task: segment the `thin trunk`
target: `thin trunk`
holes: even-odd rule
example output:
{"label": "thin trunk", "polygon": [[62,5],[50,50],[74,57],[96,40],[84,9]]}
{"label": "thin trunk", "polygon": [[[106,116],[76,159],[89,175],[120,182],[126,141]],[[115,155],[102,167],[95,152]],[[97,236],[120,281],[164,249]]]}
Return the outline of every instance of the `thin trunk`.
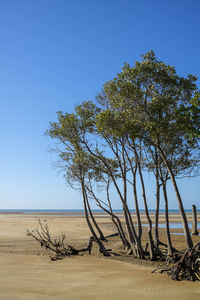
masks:
{"label": "thin trunk", "polygon": [[130,219],[128,215],[127,209],[125,205],[123,205],[124,219],[125,217],[126,226],[129,239],[129,240],[131,244],[135,244],[135,237],[134,237],[130,223]]}
{"label": "thin trunk", "polygon": [[[98,199],[94,193],[91,184],[89,188],[89,186],[87,186],[87,189],[92,196],[95,200],[98,206],[111,216],[113,222],[116,227],[123,244],[126,249],[126,246],[129,250],[130,249],[130,245],[126,238],[120,221],[118,217],[113,213],[110,199],[109,192],[109,188],[110,184],[108,180],[106,188],[107,196],[108,205],[106,204],[102,201]],[[101,203],[103,203],[107,206],[109,207],[110,211],[104,207]],[[117,221],[114,220],[117,219]]]}
{"label": "thin trunk", "polygon": [[166,229],[167,240],[168,250],[168,255],[172,255],[173,251],[173,249],[170,233],[169,223],[168,206],[168,200],[166,186],[166,181],[165,183],[163,179],[162,185],[163,183],[163,193],[165,204],[165,213]]}
{"label": "thin trunk", "polygon": [[137,165],[136,163],[135,169],[134,171],[132,167],[133,181],[133,190],[135,206],[137,220],[138,230],[138,239],[140,242],[141,244],[142,230],[142,225],[141,221],[139,208],[138,201],[137,193],[136,178],[137,169]]}
{"label": "thin trunk", "polygon": [[155,156],[156,172],[155,176],[156,178],[156,204],[155,221],[155,232],[154,230],[155,242],[156,248],[160,247],[159,246],[159,231],[158,227],[159,223],[159,214],[160,198],[160,185],[159,180],[158,163],[158,158],[157,151],[155,148]]}
{"label": "thin trunk", "polygon": [[194,205],[192,205],[193,218],[192,225],[192,235],[198,235],[197,224],[197,215],[196,206]]}
{"label": "thin trunk", "polygon": [[149,215],[148,207],[146,197],[144,181],[143,179],[141,167],[138,155],[134,144],[134,147],[135,155],[137,159],[138,167],[140,178],[141,183],[142,187],[142,194],[144,202],[145,210],[145,212],[147,219],[149,227],[148,232],[150,247],[150,260],[155,260],[156,258],[154,246],[152,235],[152,223],[151,219]]}
{"label": "thin trunk", "polygon": [[116,227],[122,242],[123,245],[126,249],[126,246],[129,250],[130,249],[130,245],[125,236],[121,223],[120,219],[112,212],[103,207],[101,204],[98,204],[98,206],[104,210],[104,211],[110,215],[113,222]]}
{"label": "thin trunk", "polygon": [[193,246],[192,238],[191,237],[187,219],[183,205],[182,201],[177,184],[173,173],[169,171],[170,175],[175,191],[178,201],[180,211],[182,220],[182,222],[184,230],[186,242],[188,248],[192,248]]}
{"label": "thin trunk", "polygon": [[132,219],[130,215],[130,212],[127,206],[127,188],[126,171],[126,163],[124,155],[124,146],[122,146],[122,151],[123,167],[121,166],[122,177],[123,181],[123,201],[124,205],[123,206],[125,209],[124,214],[127,225],[128,232],[130,232],[130,242],[134,244],[136,243],[136,234],[133,223],[132,224]]}
{"label": "thin trunk", "polygon": [[81,183],[83,199],[85,214],[86,219],[87,223],[92,235],[94,238],[94,239],[98,245],[99,247],[100,252],[105,256],[111,256],[110,254],[105,248],[103,244],[99,239],[96,234],[91,223],[89,219],[87,203],[87,198],[85,189],[84,184],[84,180],[82,180]]}
{"label": "thin trunk", "polygon": [[137,258],[143,258],[144,256],[144,252],[142,248],[142,246],[139,240],[138,239],[135,229],[130,212],[126,205],[123,205],[123,209],[126,222],[127,229],[130,242],[130,243],[132,246],[133,251]]}
{"label": "thin trunk", "polygon": [[[108,181],[108,183],[106,189],[107,197],[108,205],[109,203],[110,212],[108,211],[109,214],[111,214],[112,220],[115,225],[117,228],[121,239],[124,246],[125,247],[127,247],[127,249],[130,249],[130,244],[126,238],[126,237],[124,233],[123,227],[122,227],[120,219],[113,213],[112,207],[110,199],[109,188],[110,185]],[[116,222],[115,220],[116,218]]]}
{"label": "thin trunk", "polygon": [[87,195],[86,194],[87,199],[87,203],[88,209],[89,212],[94,225],[98,232],[101,240],[106,241],[105,237],[104,237],[103,233],[99,227],[95,219],[90,206]]}
{"label": "thin trunk", "polygon": [[[121,239],[122,240],[125,247],[125,248],[130,249],[130,244],[126,238],[122,225],[120,219],[116,216],[115,216],[118,229],[119,227],[119,232]],[[114,220],[114,217],[113,218]]]}
{"label": "thin trunk", "polygon": [[135,244],[136,242],[136,234],[132,225],[133,225],[131,221],[132,221],[131,217],[128,215],[130,214],[129,210],[127,206],[127,190],[126,173],[126,169],[125,162],[123,159],[124,164],[123,177],[123,200],[124,204],[123,206],[124,210],[124,214],[127,226],[127,228],[129,235],[131,244]]}
{"label": "thin trunk", "polygon": [[159,246],[159,228],[158,230],[159,224],[159,214],[160,198],[160,186],[158,178],[156,178],[156,204],[155,221],[155,232],[154,230],[155,238],[155,243],[157,249]]}
{"label": "thin trunk", "polygon": [[[128,154],[125,147],[125,149],[124,149],[127,159],[128,159],[132,174],[133,178],[133,183],[132,183],[135,206],[137,221],[138,229],[138,233],[137,237],[140,242],[141,245],[142,229],[142,225],[141,221],[139,208],[137,194],[136,178],[137,168],[137,164],[135,161],[135,166],[133,169],[133,164]],[[129,144],[130,146],[130,143]]]}
{"label": "thin trunk", "polygon": [[[137,235],[139,247],[142,249],[142,225],[141,221],[139,208],[138,203],[137,193],[136,182],[136,170],[138,169],[136,169],[134,174],[133,185],[133,189],[135,204],[136,213],[138,229],[138,237]],[[142,251],[144,254],[143,250]]]}
{"label": "thin trunk", "polygon": [[127,220],[129,224],[132,235],[134,239],[134,242],[132,243],[133,247],[133,250],[136,256],[139,257],[144,254],[141,246],[141,244],[138,239],[135,229],[130,211],[127,206],[127,189],[126,166],[126,161],[125,157],[126,153],[124,145],[124,142],[122,145],[122,153],[123,173],[122,171],[123,179],[123,186],[124,196],[123,194],[124,203],[126,204],[127,212]]}
{"label": "thin trunk", "polygon": [[140,166],[139,167],[139,171],[142,187],[143,193],[143,197],[145,209],[145,213],[147,218],[149,227],[148,232],[149,239],[150,245],[150,258],[151,260],[155,260],[156,258],[154,246],[152,235],[152,223],[151,219],[149,215],[148,207],[147,203],[146,198],[145,188],[142,174]]}
{"label": "thin trunk", "polygon": [[[139,257],[139,258],[144,256],[143,251],[141,244],[141,236],[139,239],[138,237],[135,230],[135,226],[134,226],[131,214],[129,209],[127,210],[127,214],[129,221],[129,222],[133,236],[135,241],[133,246],[133,250],[134,250],[136,256]],[[124,142],[122,145],[122,150],[123,168],[123,178],[124,196],[124,201],[126,204],[127,200],[127,189],[126,166],[126,162],[125,155],[127,158],[127,153],[124,146]]]}
{"label": "thin trunk", "polygon": [[179,208],[181,216],[183,227],[185,235],[186,244],[188,248],[192,248],[193,246],[193,244],[189,229],[188,224],[187,218],[185,212],[180,194],[175,178],[174,174],[165,157],[164,153],[160,150],[160,153],[163,159],[163,161],[169,172],[172,183],[175,191],[179,206]]}
{"label": "thin trunk", "polygon": [[[130,244],[135,248],[137,237],[130,213],[130,212],[125,201],[117,184],[115,177],[113,176],[113,172],[111,168],[104,157],[100,155],[95,154],[88,146],[86,142],[85,145],[89,152],[91,154],[95,157],[97,157],[102,161],[104,165],[107,169],[109,175],[112,179],[114,185],[120,198],[122,202],[124,215],[126,223],[127,230]],[[123,169],[122,171],[122,176],[123,174]],[[116,155],[118,154],[116,153],[115,153]],[[111,149],[113,150],[112,147]],[[138,246],[137,248],[139,248]]]}

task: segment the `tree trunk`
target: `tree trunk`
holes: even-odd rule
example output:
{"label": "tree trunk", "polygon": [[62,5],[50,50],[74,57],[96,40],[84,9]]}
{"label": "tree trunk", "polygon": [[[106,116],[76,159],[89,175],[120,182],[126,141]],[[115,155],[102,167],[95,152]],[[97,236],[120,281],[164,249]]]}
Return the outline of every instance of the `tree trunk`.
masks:
{"label": "tree trunk", "polygon": [[[130,249],[130,244],[127,239],[124,232],[120,219],[113,213],[112,207],[109,194],[109,184],[108,184],[106,189],[107,195],[107,200],[109,205],[110,211],[107,211],[107,210],[103,208],[104,210],[108,212],[109,215],[110,213],[113,222],[118,230],[119,234],[123,244],[124,248]],[[116,218],[116,222],[115,220]]]}
{"label": "tree trunk", "polygon": [[186,244],[188,248],[192,248],[193,246],[193,244],[189,229],[186,215],[184,209],[182,201],[177,184],[175,178],[175,177],[172,170],[165,157],[165,156],[161,150],[159,148],[160,152],[160,153],[163,159],[163,161],[169,172],[172,183],[175,191],[178,202],[180,212],[183,226],[184,231],[185,235]]}
{"label": "tree trunk", "polygon": [[133,172],[133,190],[135,205],[137,219],[138,231],[138,239],[141,243],[142,231],[142,225],[141,221],[139,208],[138,203],[137,193],[136,182],[136,178],[137,166],[135,169],[135,172]]}
{"label": "tree trunk", "polygon": [[127,205],[127,184],[125,168],[125,159],[123,155],[124,168],[123,181],[123,189],[124,193],[123,202],[124,213],[126,221],[127,227],[131,241],[130,239],[131,244],[136,256],[140,258],[143,254],[143,250],[141,244],[141,243],[138,238],[136,232],[135,227],[133,223],[132,217],[129,209]]}
{"label": "tree trunk", "polygon": [[142,174],[142,172],[138,156],[136,149],[135,148],[135,153],[137,160],[138,164],[138,168],[141,182],[142,188],[143,193],[142,194],[144,202],[145,210],[145,212],[147,219],[149,227],[148,232],[150,247],[150,260],[155,260],[156,258],[156,256],[154,246],[152,235],[152,223],[151,219],[149,215],[148,207],[146,197],[144,182]]}
{"label": "tree trunk", "polygon": [[[107,162],[103,157],[104,156],[98,156],[98,157],[103,163],[107,170],[109,175],[111,178],[119,196],[122,202],[124,215],[126,223],[127,230],[130,244],[134,246],[135,244],[136,246],[136,241],[137,237],[133,223],[131,222],[132,220],[130,214],[130,212],[125,201],[121,192],[117,184],[115,177],[111,168]],[[93,153],[86,143],[85,145],[90,153],[95,157],[97,157],[97,155]]]}
{"label": "tree trunk", "polygon": [[191,237],[187,219],[184,209],[182,201],[177,184],[173,173],[169,171],[170,175],[175,191],[178,201],[180,211],[183,225],[185,235],[186,243],[188,248],[192,248],[193,247],[193,243]]}
{"label": "tree trunk", "polygon": [[163,182],[163,193],[165,204],[165,213],[166,229],[167,240],[168,250],[168,255],[172,255],[173,249],[170,233],[169,223],[168,208],[168,200],[166,186],[166,184],[163,180],[162,184]]}
{"label": "tree trunk", "polygon": [[125,210],[125,205],[123,205],[124,219],[125,217],[126,226],[129,239],[129,240],[131,244],[135,243],[135,237],[133,236],[133,232],[132,232],[129,220],[128,214],[126,208]]}
{"label": "tree trunk", "polygon": [[93,237],[94,237],[95,242],[98,244],[100,252],[105,256],[111,256],[110,254],[105,248],[103,244],[99,239],[96,234],[90,221],[89,218],[88,214],[87,199],[86,193],[84,185],[84,181],[82,180],[81,182],[82,192],[84,207],[86,220],[89,228]]}
{"label": "tree trunk", "polygon": [[111,211],[108,210],[99,203],[98,202],[98,206],[104,210],[104,211],[110,215],[113,222],[116,227],[122,242],[122,243],[124,247],[125,248],[129,249],[131,248],[130,244],[127,240],[122,227],[120,219],[112,212],[112,208]]}
{"label": "tree trunk", "polygon": [[[113,215],[112,218],[112,220],[118,230],[119,235],[123,244],[124,248],[130,249],[130,243],[128,242],[124,233],[120,219],[115,215]],[[116,217],[116,222],[115,220]]]}
{"label": "tree trunk", "polygon": [[[140,249],[138,251],[140,254],[136,254],[143,257],[144,257],[144,252],[142,248],[141,242],[142,232],[142,226],[141,221],[139,208],[138,203],[137,193],[136,182],[136,180],[137,164],[135,161],[135,168],[133,168],[132,162],[126,150],[127,149],[124,149],[126,156],[129,162],[133,178],[133,192],[135,204],[136,213],[138,229],[138,233],[136,239],[136,240],[138,247],[136,248]],[[136,251],[137,253],[137,249]]]}
{"label": "tree trunk", "polygon": [[90,215],[94,225],[99,233],[100,239],[104,241],[106,241],[105,237],[104,237],[103,233],[99,227],[95,219],[91,209],[90,206],[87,195],[86,194],[87,200],[87,204]]}
{"label": "tree trunk", "polygon": [[157,249],[159,246],[159,228],[158,230],[159,222],[159,214],[160,198],[160,186],[158,178],[156,178],[156,204],[155,221],[155,244]]}
{"label": "tree trunk", "polygon": [[158,160],[157,149],[155,149],[155,156],[156,172],[155,176],[156,178],[156,204],[155,221],[155,232],[154,230],[155,236],[155,243],[157,249],[159,246],[159,231],[158,227],[159,223],[159,214],[160,198],[160,186],[159,179],[158,164]]}
{"label": "tree trunk", "polygon": [[194,205],[192,205],[193,220],[192,223],[192,235],[198,235],[197,224],[197,217],[196,206]]}

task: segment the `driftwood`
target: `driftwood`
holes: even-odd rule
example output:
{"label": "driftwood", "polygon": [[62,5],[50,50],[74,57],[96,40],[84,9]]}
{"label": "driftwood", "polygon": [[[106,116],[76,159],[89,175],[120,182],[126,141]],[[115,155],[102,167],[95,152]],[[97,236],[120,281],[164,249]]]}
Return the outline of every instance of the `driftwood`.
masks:
{"label": "driftwood", "polygon": [[44,220],[43,224],[40,219],[38,220],[39,224],[37,229],[31,231],[27,229],[27,236],[29,236],[35,239],[45,250],[49,252],[49,257],[50,255],[51,260],[55,260],[63,258],[67,256],[76,255],[77,255],[81,252],[85,252],[88,251],[90,255],[91,253],[92,247],[94,240],[93,236],[89,238],[88,244],[86,248],[78,249],[76,249],[72,246],[66,243],[66,238],[65,234],[60,234],[58,237],[54,238],[51,237],[47,223]]}
{"label": "driftwood", "polygon": [[198,242],[194,247],[186,250],[185,252],[178,261],[172,265],[171,267],[169,263],[166,267],[160,267],[153,270],[152,273],[153,273],[158,270],[160,270],[160,273],[166,273],[174,280],[189,280],[193,281],[200,280],[200,242]]}
{"label": "driftwood", "polygon": [[[51,260],[55,260],[64,258],[64,257],[73,255],[77,255],[82,252],[88,252],[90,256],[91,255],[92,247],[95,240],[93,236],[90,237],[87,245],[85,248],[77,249],[70,245],[66,243],[66,238],[65,234],[61,234],[57,237],[53,239],[50,233],[47,223],[44,221],[43,223],[39,218],[38,223],[38,228],[32,231],[28,230],[26,235],[35,239],[40,245],[42,247],[48,252]],[[104,237],[104,239],[120,235],[117,233],[115,233]],[[107,251],[112,251],[112,249],[107,249]]]}

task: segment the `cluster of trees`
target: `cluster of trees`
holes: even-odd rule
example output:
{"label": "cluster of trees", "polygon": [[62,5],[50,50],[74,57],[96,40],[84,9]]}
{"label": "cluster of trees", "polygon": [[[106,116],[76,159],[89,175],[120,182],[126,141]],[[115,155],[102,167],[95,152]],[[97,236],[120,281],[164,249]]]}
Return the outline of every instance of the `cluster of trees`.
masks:
{"label": "cluster of trees", "polygon": [[[185,235],[186,246],[191,249],[193,245],[181,196],[177,183],[177,177],[192,176],[198,174],[199,159],[200,105],[200,94],[196,83],[197,77],[190,75],[185,78],[177,75],[175,68],[157,59],[153,51],[151,51],[142,56],[141,62],[136,62],[133,68],[126,63],[120,73],[114,78],[104,84],[102,91],[97,97],[95,101],[85,101],[75,107],[74,113],[68,113],[58,112],[58,122],[51,122],[47,134],[59,142],[59,153],[66,180],[72,187],[81,188],[86,219],[92,235],[102,253],[107,256],[111,255],[102,242],[105,238],[102,231],[93,215],[90,205],[91,199],[95,200],[98,206],[111,216],[114,225],[125,248],[139,258],[147,257],[153,261],[161,256],[158,226],[160,198],[162,192],[165,203],[165,213],[168,255],[172,254],[174,250],[170,236],[168,210],[167,181],[171,180],[176,194]],[[156,184],[156,194],[155,203],[156,209],[154,234],[152,230],[152,220],[149,212],[145,184],[143,176],[146,171],[151,172],[154,176]],[[138,183],[142,188],[142,195],[148,226],[149,247],[144,249],[142,242],[142,228],[138,190]],[[113,200],[110,188],[115,189],[121,201],[126,227],[122,226],[121,221],[113,210]],[[135,209],[137,227],[133,221],[133,216],[127,202],[133,203],[131,209]],[[106,193],[103,199],[98,192],[103,189]],[[132,199],[128,201],[128,197]]]}

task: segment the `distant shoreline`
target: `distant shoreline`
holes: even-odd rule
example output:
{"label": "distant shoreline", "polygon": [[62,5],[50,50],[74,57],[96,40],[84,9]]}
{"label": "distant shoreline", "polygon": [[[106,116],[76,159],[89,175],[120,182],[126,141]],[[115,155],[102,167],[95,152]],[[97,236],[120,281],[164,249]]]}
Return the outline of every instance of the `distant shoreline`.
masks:
{"label": "distant shoreline", "polygon": [[[35,214],[44,215],[57,215],[76,216],[84,216],[84,210],[82,209],[0,209],[0,214],[17,214],[27,215],[25,214],[31,215]],[[103,210],[95,209],[92,211],[97,215],[107,215]],[[179,210],[177,209],[173,209],[169,210],[170,215],[171,214],[175,214],[179,213]],[[124,212],[121,210],[113,210],[114,213],[118,214],[122,214]],[[149,213],[154,214],[155,212],[155,210],[150,208]],[[186,209],[185,212],[189,214],[192,213],[192,210]],[[165,212],[164,208],[163,210],[162,208],[160,211],[161,214]],[[141,209],[140,211],[141,213],[145,213],[145,210]],[[135,213],[135,210],[129,210],[133,213]],[[197,210],[198,213],[200,213],[200,210]]]}

